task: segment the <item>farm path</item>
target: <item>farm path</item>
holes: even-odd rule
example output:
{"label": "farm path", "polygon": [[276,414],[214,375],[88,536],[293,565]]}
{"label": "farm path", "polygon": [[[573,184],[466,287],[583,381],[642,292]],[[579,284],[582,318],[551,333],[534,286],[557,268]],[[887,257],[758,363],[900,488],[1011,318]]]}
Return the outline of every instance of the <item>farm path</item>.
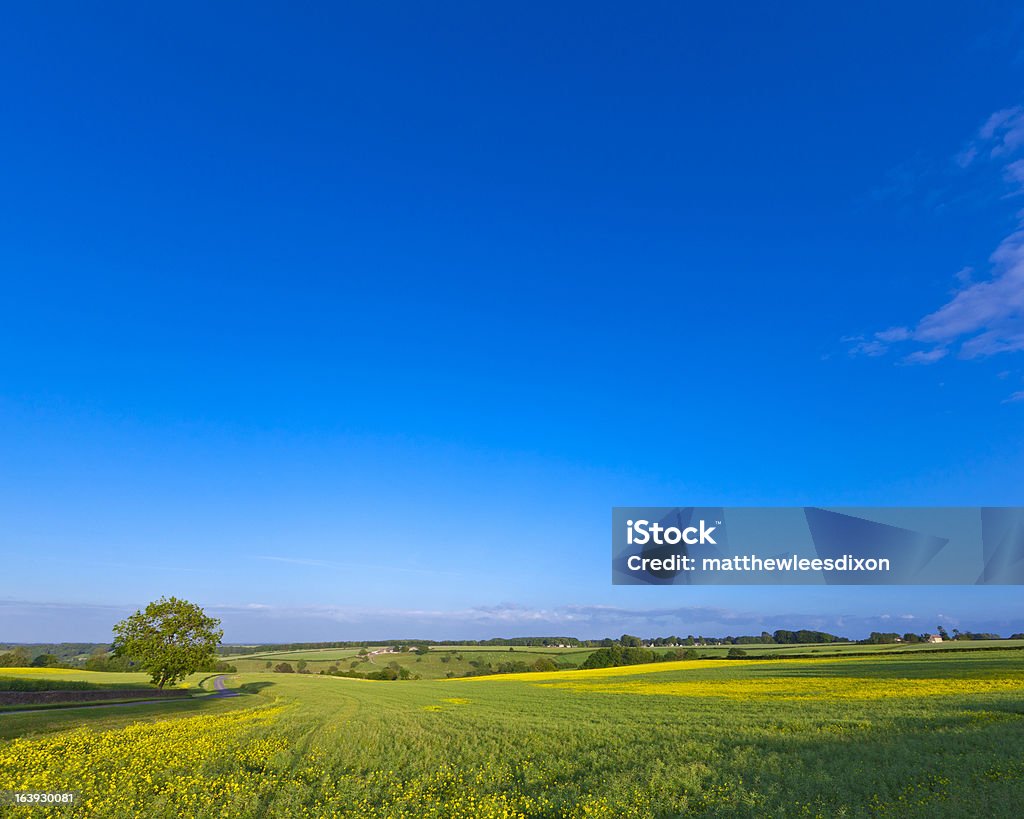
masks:
{"label": "farm path", "polygon": [[229,697],[238,696],[239,692],[230,690],[225,687],[225,683],[226,675],[220,675],[214,679],[214,686],[215,692],[211,697]]}
{"label": "farm path", "polygon": [[[120,703],[98,703],[67,706],[59,708],[36,708],[7,710],[0,712],[0,716],[8,714],[17,714],[34,713],[44,711],[67,711],[85,709],[112,708],[119,708],[166,702],[169,700],[155,699],[143,699]],[[240,692],[227,689],[225,685],[226,675],[220,675],[214,679],[214,693],[210,694],[209,698],[218,698],[239,696]]]}

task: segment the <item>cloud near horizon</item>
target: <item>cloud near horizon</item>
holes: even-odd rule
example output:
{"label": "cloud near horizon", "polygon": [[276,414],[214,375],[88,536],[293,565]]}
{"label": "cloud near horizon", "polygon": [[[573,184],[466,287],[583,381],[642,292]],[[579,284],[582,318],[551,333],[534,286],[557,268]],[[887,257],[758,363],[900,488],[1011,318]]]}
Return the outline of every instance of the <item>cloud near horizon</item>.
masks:
{"label": "cloud near horizon", "polygon": [[[796,612],[761,613],[708,606],[663,607],[634,609],[605,605],[570,605],[539,609],[513,603],[448,610],[350,607],[327,605],[286,606],[252,602],[248,604],[210,604],[206,610],[223,621],[226,642],[240,644],[399,639],[480,639],[523,636],[570,636],[582,639],[597,639],[631,633],[644,637],[678,635],[733,636],[785,629],[816,629],[854,638],[865,637],[871,631],[925,632],[934,629],[936,622],[1006,635],[1024,629],[1024,622],[970,621],[961,616],[927,612],[881,612],[863,615]],[[43,603],[0,600],[0,622],[5,623],[0,642],[109,642],[112,625],[139,606],[130,604]]]}
{"label": "cloud near horizon", "polygon": [[[987,278],[975,281],[973,268],[963,268],[954,275],[958,285],[950,299],[912,324],[891,327],[866,336],[848,336],[843,339],[851,355],[881,357],[896,349],[902,353],[897,363],[908,365],[934,364],[952,354],[961,359],[978,359],[1000,354],[1024,351],[1024,224],[1023,220],[1014,232],[1005,237],[989,258],[991,268]],[[957,157],[957,163],[963,168],[983,162],[1006,160],[1024,145],[1024,107],[1019,106],[999,111],[990,116],[975,137]],[[1024,159],[1002,164],[1001,175],[1010,187],[1007,197],[1024,194]],[[924,345],[924,349],[906,350],[906,344]],[[1024,211],[1018,216],[1024,220]]]}

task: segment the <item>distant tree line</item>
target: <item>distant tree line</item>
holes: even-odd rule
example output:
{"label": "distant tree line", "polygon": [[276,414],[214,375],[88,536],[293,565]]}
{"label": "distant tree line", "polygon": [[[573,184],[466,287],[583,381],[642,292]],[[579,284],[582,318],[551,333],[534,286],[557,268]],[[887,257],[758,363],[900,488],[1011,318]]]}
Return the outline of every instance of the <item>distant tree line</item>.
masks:
{"label": "distant tree line", "polygon": [[0,667],[10,668],[21,667],[49,667],[54,668],[65,667],[56,655],[48,653],[33,655],[27,648],[19,646],[0,654]]}
{"label": "distant tree line", "polygon": [[[140,670],[137,662],[129,657],[115,654],[105,647],[96,647],[84,664],[85,670],[103,672],[127,672]],[[215,673],[232,673],[237,671],[237,667],[225,661],[215,660],[204,664],[196,671]]]}
{"label": "distant tree line", "polygon": [[820,631],[808,630],[788,630],[780,629],[773,632],[762,631],[760,635],[749,635],[717,637],[690,634],[684,637],[674,635],[644,639],[633,635],[624,634],[618,639],[608,638],[598,641],[592,641],[599,647],[608,648],[614,645],[655,648],[668,647],[691,647],[733,645],[763,645],[850,642],[848,638]]}
{"label": "distant tree line", "polygon": [[[342,670],[337,665],[333,665],[327,669],[316,672],[320,675],[343,677],[359,679],[391,681],[397,680],[420,679],[420,675],[415,675],[407,668],[396,662],[390,662],[386,668],[370,672],[358,672],[352,669]],[[275,673],[293,673],[310,674],[305,660],[299,660],[295,669],[289,662],[282,662],[272,667]]]}
{"label": "distant tree line", "polygon": [[92,643],[38,643],[28,644],[0,643],[0,655],[18,650],[24,651],[32,658],[44,655],[54,656],[63,665],[81,667],[81,660],[100,644]]}
{"label": "distant tree line", "polygon": [[[858,641],[859,644],[875,644],[916,643],[927,642],[930,636],[929,634],[905,633],[901,635],[893,632],[871,632],[868,638]],[[954,628],[951,635],[944,627],[939,626],[936,631],[943,641],[950,641],[998,640],[1003,639],[998,635],[993,633],[962,631]],[[1007,639],[1024,639],[1024,634],[1014,634]]]}
{"label": "distant tree line", "polygon": [[775,630],[772,635],[772,642],[779,644],[796,644],[819,643],[850,642],[849,638],[833,635],[826,632],[810,630],[789,631],[785,630]]}
{"label": "distant tree line", "polygon": [[576,663],[568,662],[560,662],[548,657],[541,657],[531,663],[519,660],[504,661],[496,664],[483,660],[476,659],[469,662],[472,670],[462,675],[466,677],[481,676],[496,674],[539,672],[546,672],[575,669],[579,667]]}

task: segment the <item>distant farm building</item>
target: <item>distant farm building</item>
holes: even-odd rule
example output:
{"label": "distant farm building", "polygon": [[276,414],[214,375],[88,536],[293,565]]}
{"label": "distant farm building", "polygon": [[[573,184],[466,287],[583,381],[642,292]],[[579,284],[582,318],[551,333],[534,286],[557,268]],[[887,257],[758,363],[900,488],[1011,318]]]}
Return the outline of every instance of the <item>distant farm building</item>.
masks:
{"label": "distant farm building", "polygon": [[940,635],[934,634],[928,634],[927,637],[927,642],[932,643],[942,643],[943,639]]}

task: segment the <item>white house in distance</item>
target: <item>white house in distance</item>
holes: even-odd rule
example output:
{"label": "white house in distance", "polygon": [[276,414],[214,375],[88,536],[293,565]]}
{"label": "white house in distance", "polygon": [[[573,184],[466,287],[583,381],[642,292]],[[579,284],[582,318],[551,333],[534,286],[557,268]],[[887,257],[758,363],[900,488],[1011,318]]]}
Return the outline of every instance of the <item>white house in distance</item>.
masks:
{"label": "white house in distance", "polygon": [[932,643],[942,643],[943,639],[940,635],[936,634],[928,634],[926,636],[927,642]]}

